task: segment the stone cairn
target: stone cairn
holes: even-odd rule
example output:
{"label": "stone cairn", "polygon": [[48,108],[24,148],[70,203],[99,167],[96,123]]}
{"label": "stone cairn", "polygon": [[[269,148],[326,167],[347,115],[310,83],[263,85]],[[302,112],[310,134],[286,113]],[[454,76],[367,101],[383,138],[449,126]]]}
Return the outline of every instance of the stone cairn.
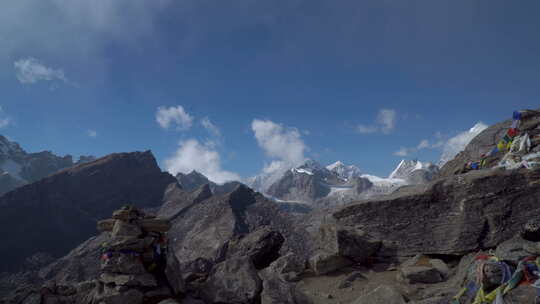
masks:
{"label": "stone cairn", "polygon": [[142,303],[156,303],[171,296],[165,275],[167,245],[166,234],[170,227],[169,221],[145,214],[140,210],[131,206],[126,206],[113,213],[112,218],[99,221],[97,225],[98,230],[102,232],[110,232],[110,240],[102,244],[101,268],[98,289],[94,296],[94,300],[98,303],[129,303],[133,304]]}

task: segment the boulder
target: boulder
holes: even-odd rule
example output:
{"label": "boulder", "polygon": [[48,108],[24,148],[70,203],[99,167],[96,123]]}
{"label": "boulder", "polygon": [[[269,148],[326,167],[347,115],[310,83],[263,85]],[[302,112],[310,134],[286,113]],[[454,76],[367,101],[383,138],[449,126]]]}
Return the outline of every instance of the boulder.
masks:
{"label": "boulder", "polygon": [[358,280],[364,280],[368,279],[361,273],[362,272],[356,271],[349,275],[344,279],[343,280],[338,287],[339,289],[343,289],[351,287],[353,283],[354,282]]}
{"label": "boulder", "polygon": [[280,256],[280,250],[285,240],[282,234],[278,231],[274,231],[269,227],[263,227],[255,231],[242,238],[236,242],[230,242],[228,246],[227,256],[242,256],[249,257],[252,261],[256,269],[260,270],[268,266]]}
{"label": "boulder", "polygon": [[137,225],[128,223],[121,220],[116,220],[114,225],[113,228],[111,235],[114,238],[120,237],[124,237],[128,238],[131,237],[135,238],[139,237],[142,233],[142,232],[141,228]]}
{"label": "boulder", "polygon": [[138,257],[134,257],[129,255],[117,253],[119,254],[114,254],[100,265],[103,272],[113,273],[134,274],[142,274],[146,273],[146,270]]}
{"label": "boulder", "polygon": [[381,285],[372,291],[361,297],[353,304],[404,304],[406,303],[403,297],[399,291],[395,288],[391,286],[385,285]]}
{"label": "boulder", "polygon": [[519,236],[513,238],[503,242],[497,246],[495,252],[495,256],[503,260],[511,261],[517,264],[522,259],[529,256],[534,253],[527,252],[524,247],[530,248],[529,246],[535,244],[525,240]]}
{"label": "boulder", "polygon": [[384,257],[399,257],[412,256],[420,252],[427,254],[442,254],[459,255],[485,248],[494,247],[517,234],[525,223],[532,217],[540,216],[540,170],[481,170],[437,180],[428,184],[401,188],[394,193],[388,196],[355,203],[347,206],[331,215],[336,221],[336,229],[347,227],[363,231],[375,239],[383,240],[377,255]]}
{"label": "boulder", "polygon": [[231,258],[215,266],[208,279],[201,288],[200,292],[203,299],[209,303],[228,303],[249,304],[256,303],[260,296],[262,287],[262,283],[253,264],[249,259],[243,258]]}
{"label": "boulder", "polygon": [[351,260],[339,255],[323,251],[318,251],[315,255],[311,257],[309,263],[312,270],[318,275],[323,275],[340,269],[350,265],[353,263]]}
{"label": "boulder", "polygon": [[143,230],[147,231],[156,232],[161,232],[159,233],[167,232],[171,227],[171,225],[169,221],[165,219],[153,218],[155,219],[144,219],[139,221],[139,223]]}
{"label": "boulder", "polygon": [[297,304],[310,303],[307,298],[297,287],[295,282],[290,279],[291,273],[301,268],[294,265],[296,262],[293,256],[289,254],[273,262],[266,268],[259,272],[259,275],[263,281],[263,286],[261,296],[261,304]]}
{"label": "boulder", "polygon": [[381,241],[374,238],[361,229],[333,224],[323,224],[320,228],[318,247],[323,250],[329,253],[347,258],[359,262],[363,262],[366,258],[375,254],[380,247]]}
{"label": "boulder", "polygon": [[119,288],[111,287],[104,285],[97,291],[94,297],[95,303],[106,304],[127,304],[125,303],[134,304],[142,304],[144,296],[142,292],[136,289],[130,289],[124,290]]}
{"label": "boulder", "polygon": [[154,277],[150,274],[145,273],[143,274],[130,275],[126,274],[106,273],[102,273],[99,280],[106,284],[113,284],[121,286],[133,286],[152,287],[156,287],[157,283]]}
{"label": "boulder", "polygon": [[408,284],[421,283],[429,284],[442,282],[447,279],[449,272],[449,268],[442,260],[436,259],[432,259],[426,256],[418,255],[413,258],[404,262],[399,268],[398,279],[404,279]]}
{"label": "boulder", "polygon": [[165,270],[165,274],[174,294],[177,295],[185,292],[185,284],[181,273],[179,273],[180,269],[179,263],[174,254],[171,253],[167,255],[167,264]]}

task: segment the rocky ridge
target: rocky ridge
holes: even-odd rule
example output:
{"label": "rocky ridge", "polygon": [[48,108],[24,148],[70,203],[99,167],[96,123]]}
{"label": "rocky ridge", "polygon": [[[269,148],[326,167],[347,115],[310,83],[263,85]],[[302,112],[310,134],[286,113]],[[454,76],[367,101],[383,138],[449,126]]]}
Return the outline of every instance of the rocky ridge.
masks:
{"label": "rocky ridge", "polygon": [[96,160],[63,170],[36,182],[16,189],[0,197],[0,231],[10,231],[10,237],[3,240],[0,246],[0,259],[10,263],[0,263],[0,272],[18,270],[23,266],[26,259],[39,252],[48,254],[54,257],[60,257],[94,234],[95,221],[106,217],[114,210],[127,202],[139,207],[156,207],[161,205],[164,191],[169,184],[177,182],[173,177],[166,173],[162,173],[150,151],[142,152],[113,154]]}
{"label": "rocky ridge", "polygon": [[37,181],[62,169],[94,160],[94,156],[81,156],[78,161],[74,161],[72,156],[68,155],[61,157],[56,155],[49,151],[45,151],[34,153],[27,153],[18,143],[10,141],[5,137],[0,135],[0,194],[6,193],[23,185]]}

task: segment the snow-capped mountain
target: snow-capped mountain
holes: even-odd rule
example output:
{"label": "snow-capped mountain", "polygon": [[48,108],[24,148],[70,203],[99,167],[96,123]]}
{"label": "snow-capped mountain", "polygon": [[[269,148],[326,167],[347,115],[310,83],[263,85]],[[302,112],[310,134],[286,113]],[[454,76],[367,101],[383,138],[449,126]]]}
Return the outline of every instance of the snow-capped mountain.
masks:
{"label": "snow-capped mountain", "polygon": [[359,168],[353,165],[351,165],[347,166],[340,161],[336,161],[336,162],[325,167],[329,170],[333,172],[343,179],[348,180],[355,177],[359,177],[361,174],[361,172]]}
{"label": "snow-capped mountain", "polygon": [[56,155],[49,151],[45,151],[34,153],[27,153],[18,143],[10,141],[5,137],[0,135],[0,194],[5,193],[25,184],[34,182],[42,178],[65,168],[78,164],[94,160],[96,157],[88,156],[81,156],[77,162],[74,162],[72,156],[68,155],[61,157]]}
{"label": "snow-capped mountain", "polygon": [[421,162],[417,160],[402,160],[395,169],[389,176],[390,179],[398,179],[405,180],[409,184],[417,184],[424,183],[433,179],[437,175],[439,171],[439,167],[429,162]]}
{"label": "snow-capped mountain", "polygon": [[315,161],[309,160],[303,164],[285,171],[283,175],[262,192],[280,202],[296,202],[314,205],[338,205],[357,200],[388,194],[405,185],[424,183],[431,180],[437,175],[439,168],[435,165],[414,160],[403,160],[387,178],[362,173],[359,168],[353,165],[346,165],[339,161],[324,167]]}

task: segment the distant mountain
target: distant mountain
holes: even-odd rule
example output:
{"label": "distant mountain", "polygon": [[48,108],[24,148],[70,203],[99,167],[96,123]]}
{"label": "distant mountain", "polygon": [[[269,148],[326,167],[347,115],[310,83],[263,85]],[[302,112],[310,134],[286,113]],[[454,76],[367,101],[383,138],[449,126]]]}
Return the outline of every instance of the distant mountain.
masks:
{"label": "distant mountain", "polygon": [[79,160],[74,162],[72,156],[68,155],[61,157],[56,155],[49,151],[45,151],[34,153],[27,153],[18,143],[10,141],[5,137],[0,135],[0,195],[10,191],[25,184],[32,183],[61,170],[75,165],[95,160],[94,156],[81,156]]}
{"label": "distant mountain", "polygon": [[312,206],[332,206],[344,204],[352,201],[374,197],[391,193],[400,187],[411,184],[420,184],[431,180],[438,174],[438,167],[434,164],[403,160],[387,179],[362,173],[359,168],[353,165],[346,165],[340,161],[324,167],[315,161],[309,160],[300,166],[292,168],[284,173],[280,178],[268,187],[264,193],[281,203],[289,203],[294,202],[308,204]]}
{"label": "distant mountain", "polygon": [[359,168],[353,165],[351,165],[347,166],[340,161],[338,161],[334,163],[325,167],[336,174],[340,177],[346,180],[356,177],[357,177],[361,176],[361,172]]}
{"label": "distant mountain", "polygon": [[181,186],[183,190],[188,191],[192,191],[198,188],[203,185],[208,184],[213,194],[222,194],[230,192],[235,189],[239,185],[242,183],[236,181],[232,181],[221,184],[217,184],[209,180],[206,176],[199,172],[194,170],[187,174],[181,173],[176,174],[176,179]]}
{"label": "distant mountain", "polygon": [[402,160],[398,165],[394,171],[390,174],[389,179],[400,179],[404,180],[409,184],[421,184],[429,181],[435,178],[439,172],[439,167],[429,162],[421,162],[417,160]]}

